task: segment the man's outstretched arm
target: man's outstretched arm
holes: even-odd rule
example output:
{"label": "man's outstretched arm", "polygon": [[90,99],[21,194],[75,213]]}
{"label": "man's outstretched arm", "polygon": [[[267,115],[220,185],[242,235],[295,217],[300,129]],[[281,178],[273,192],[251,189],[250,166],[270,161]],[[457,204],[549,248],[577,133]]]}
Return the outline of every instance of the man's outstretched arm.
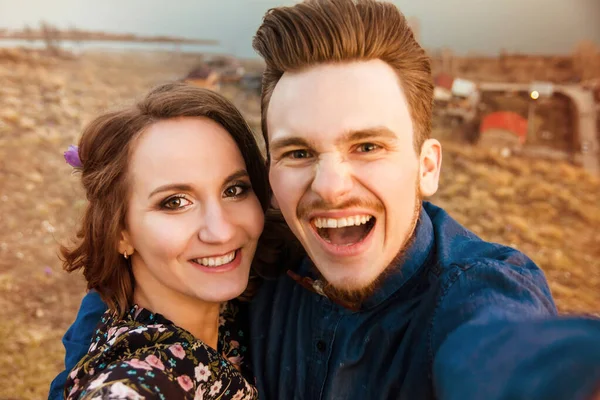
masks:
{"label": "man's outstretched arm", "polygon": [[64,388],[67,375],[72,369],[87,352],[95,329],[107,307],[97,292],[92,291],[85,295],[83,299],[75,321],[69,328],[63,337],[62,341],[66,351],[65,360],[65,370],[58,374],[51,384],[49,395],[49,400],[58,400],[64,398]]}
{"label": "man's outstretched arm", "polygon": [[442,400],[471,399],[502,400],[506,399],[549,400],[557,399],[580,400],[591,400],[600,383],[600,320],[589,318],[559,317],[554,314],[545,279],[540,270],[507,266],[503,268],[482,264],[463,271],[449,288],[437,312],[437,329],[432,338],[434,355],[433,378],[437,397]]}
{"label": "man's outstretched arm", "polygon": [[468,325],[458,330],[449,337],[438,353],[435,365],[439,398],[443,400],[464,399],[517,400],[521,399],[534,400],[592,400],[600,387],[600,321],[591,319],[565,317],[515,323],[493,323],[482,325]]}

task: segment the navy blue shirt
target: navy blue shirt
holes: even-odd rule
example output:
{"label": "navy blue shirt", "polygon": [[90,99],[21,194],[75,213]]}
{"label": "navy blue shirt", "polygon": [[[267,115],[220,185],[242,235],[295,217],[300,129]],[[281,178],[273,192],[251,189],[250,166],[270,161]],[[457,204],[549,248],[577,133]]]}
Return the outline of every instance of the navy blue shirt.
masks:
{"label": "navy blue shirt", "polygon": [[[544,274],[528,257],[514,249],[483,241],[457,223],[443,210],[425,201],[414,238],[400,265],[395,266],[382,285],[357,311],[351,311],[331,302],[328,298],[306,289],[287,276],[265,282],[251,304],[251,346],[258,389],[262,399],[540,399],[588,399],[600,385],[600,321],[590,318],[558,317]],[[65,336],[66,368],[70,369],[85,352],[95,325],[101,314],[97,296],[92,306],[85,298],[78,318]],[[298,275],[311,276],[310,262],[306,260],[302,265],[293,268]],[[91,312],[84,312],[84,306],[98,315],[93,325],[88,324]],[[53,383],[52,390],[65,383],[60,374]]]}

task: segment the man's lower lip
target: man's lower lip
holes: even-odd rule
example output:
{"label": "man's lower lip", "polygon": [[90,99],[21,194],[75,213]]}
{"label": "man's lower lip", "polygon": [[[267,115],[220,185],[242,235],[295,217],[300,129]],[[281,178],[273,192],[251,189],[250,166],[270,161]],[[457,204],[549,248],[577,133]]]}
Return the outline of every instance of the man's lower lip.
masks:
{"label": "man's lower lip", "polygon": [[376,227],[377,223],[376,221],[375,223],[367,235],[360,241],[356,243],[349,245],[336,245],[329,242],[324,239],[319,235],[314,226],[310,226],[315,237],[316,236],[318,241],[320,242],[327,252],[334,256],[339,257],[348,257],[360,255],[362,253],[366,250],[372,241],[373,233]]}
{"label": "man's lower lip", "polygon": [[235,269],[240,265],[242,258],[242,253],[241,249],[236,250],[234,259],[229,263],[218,266],[205,266],[197,263],[193,261],[189,261],[194,267],[204,272],[211,273],[219,273],[228,272]]}

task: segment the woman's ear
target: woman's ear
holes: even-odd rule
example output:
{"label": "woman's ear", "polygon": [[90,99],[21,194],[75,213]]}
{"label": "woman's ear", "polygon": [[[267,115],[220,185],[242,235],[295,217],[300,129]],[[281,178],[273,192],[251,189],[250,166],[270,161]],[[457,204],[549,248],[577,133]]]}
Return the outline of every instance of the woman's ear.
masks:
{"label": "woman's ear", "polygon": [[121,230],[121,237],[119,243],[119,247],[118,251],[125,256],[126,253],[127,257],[132,255],[135,251],[135,249],[131,243],[130,237],[127,231],[123,230],[122,232]]}

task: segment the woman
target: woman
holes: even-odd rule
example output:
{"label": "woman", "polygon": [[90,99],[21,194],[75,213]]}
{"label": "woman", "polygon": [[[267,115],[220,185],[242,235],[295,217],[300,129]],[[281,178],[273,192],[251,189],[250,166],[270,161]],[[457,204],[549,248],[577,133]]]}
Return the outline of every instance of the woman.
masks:
{"label": "woman", "polygon": [[[100,116],[85,129],[75,157],[89,203],[74,248],[62,248],[65,268],[69,272],[82,269],[90,289],[97,290],[109,307],[97,329],[87,354],[70,373],[65,390],[68,399],[78,398],[255,399],[258,393],[243,376],[248,377],[243,331],[236,327],[242,322],[240,303],[228,301],[250,292],[249,276],[270,196],[265,164],[251,131],[236,108],[219,94],[177,83],[159,86],[134,107]],[[272,262],[274,252],[262,244],[258,249],[257,258]]]}

